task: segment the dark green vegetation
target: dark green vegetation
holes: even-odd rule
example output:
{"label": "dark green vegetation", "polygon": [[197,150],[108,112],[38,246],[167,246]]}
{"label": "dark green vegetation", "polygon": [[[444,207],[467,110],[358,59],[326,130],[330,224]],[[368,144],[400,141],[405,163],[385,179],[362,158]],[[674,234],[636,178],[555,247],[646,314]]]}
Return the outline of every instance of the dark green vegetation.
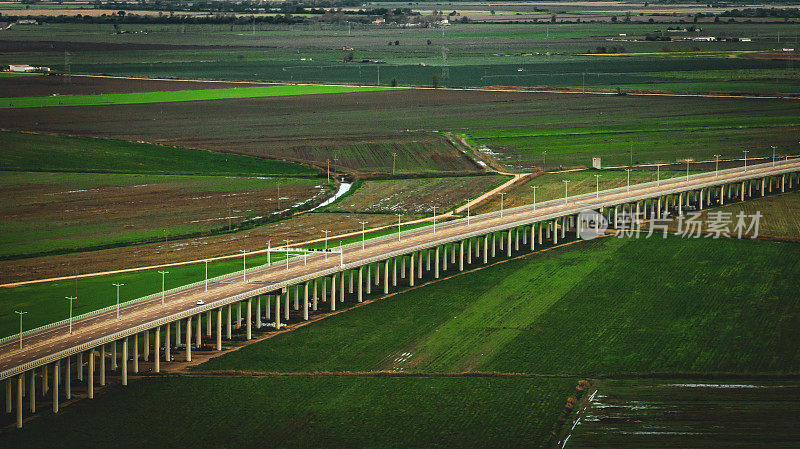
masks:
{"label": "dark green vegetation", "polygon": [[222,175],[268,175],[311,176],[319,173],[315,169],[290,162],[262,159],[233,154],[223,154],[169,146],[164,146],[107,139],[98,139],[3,131],[0,135],[0,146],[3,150],[0,169],[20,171],[62,171],[85,172],[173,174]]}
{"label": "dark green vegetation", "polygon": [[[71,50],[71,70],[75,72],[161,77],[327,82],[389,85],[393,78],[403,85],[431,85],[435,74],[443,86],[490,86],[495,85],[580,87],[611,89],[618,87],[641,90],[763,92],[799,92],[800,84],[792,62],[770,53],[784,45],[794,44],[795,24],[701,23],[701,32],[667,33],[667,27],[688,27],[692,24],[605,23],[477,24],[452,24],[446,29],[381,27],[354,25],[349,33],[344,17],[340,24],[259,25],[255,31],[250,25],[186,25],[122,24],[130,34],[115,34],[112,25],[47,24],[36,27],[14,27],[0,39],[16,43],[12,50],[6,49],[0,56],[63,70],[63,49]],[[751,42],[698,42],[683,39],[696,36],[749,37]],[[644,39],[647,34],[654,36],[668,35],[675,39],[669,42]],[[40,45],[41,40],[56,42],[50,46]],[[380,61],[386,64],[362,63],[358,61]],[[113,61],[106,56],[113,50]]]}
{"label": "dark green vegetation", "polygon": [[536,446],[544,442],[555,423],[567,396],[575,391],[575,379],[483,378],[291,377],[275,378],[199,377],[151,379],[135,382],[125,390],[115,387],[91,402],[65,408],[58,416],[45,412],[46,416],[26,424],[23,432],[8,433],[2,437],[10,447],[43,448],[65,441],[80,441],[81,447],[120,447],[141,448],[142,444],[163,447],[420,447],[434,444],[461,447],[513,447]]}
{"label": "dark green vegetation", "polygon": [[[554,250],[420,288],[348,312],[209,361],[199,369],[246,369],[277,371],[306,371],[390,369],[412,371],[500,371],[591,376],[638,372],[674,372],[797,373],[800,369],[800,359],[791,342],[800,338],[796,281],[800,268],[800,249],[796,244],[755,241],[668,238],[641,240],[612,237]],[[290,347],[303,347],[304,351],[285,351]]]}
{"label": "dark green vegetation", "polygon": [[566,448],[596,448],[645,447],[676,448],[763,447],[782,448],[797,447],[800,442],[800,430],[796,424],[796,418],[800,410],[800,384],[796,381],[758,381],[746,380],[724,381],[672,379],[600,380],[597,393],[586,411],[581,413],[581,420],[572,433]]}
{"label": "dark green vegetation", "polygon": [[54,96],[0,98],[0,108],[52,107],[57,106],[98,106],[116,104],[139,104],[245,98],[324,94],[381,90],[379,87],[297,85],[296,85],[281,85],[277,86],[266,86],[177,91],[146,92],[130,93],[119,93],[96,95],[74,95]]}

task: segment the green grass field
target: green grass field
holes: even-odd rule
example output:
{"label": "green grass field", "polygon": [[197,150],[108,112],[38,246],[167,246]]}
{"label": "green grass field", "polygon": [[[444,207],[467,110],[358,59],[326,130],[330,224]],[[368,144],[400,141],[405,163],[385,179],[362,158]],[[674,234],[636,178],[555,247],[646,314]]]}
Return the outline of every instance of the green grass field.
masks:
{"label": "green grass field", "polygon": [[236,154],[224,154],[198,150],[106,139],[61,136],[8,131],[1,131],[0,144],[3,156],[0,169],[6,171],[56,171],[124,173],[175,174],[218,175],[266,175],[313,176],[319,172],[315,169],[295,163],[244,156]]}
{"label": "green grass field", "polygon": [[[214,359],[198,367],[202,370],[229,369],[280,371],[371,370],[380,369],[415,371],[502,371],[592,376],[637,372],[674,372],[797,373],[800,369],[800,358],[791,344],[798,336],[796,280],[800,268],[798,244],[776,242],[677,238],[637,240],[612,237],[549,251],[391,297]],[[304,347],[303,351],[286,351],[286,347]]]}
{"label": "green grass field", "polygon": [[554,426],[567,398],[575,392],[576,379],[485,378],[382,378],[348,377],[240,378],[211,377],[207,378],[166,378],[135,381],[127,388],[113,387],[89,403],[64,408],[57,416],[50,413],[25,425],[24,431],[3,435],[4,443],[12,447],[42,448],[80,439],[82,447],[122,447],[141,448],[142,444],[163,447],[427,447],[434,445],[465,447],[535,447],[543,443]]}
{"label": "green grass field", "polygon": [[72,95],[28,97],[0,98],[0,108],[19,108],[65,106],[94,106],[120,104],[137,104],[211,100],[303,95],[345,93],[382,90],[378,87],[301,85],[282,85],[280,86],[269,86],[211,89],[107,94],[97,95]]}

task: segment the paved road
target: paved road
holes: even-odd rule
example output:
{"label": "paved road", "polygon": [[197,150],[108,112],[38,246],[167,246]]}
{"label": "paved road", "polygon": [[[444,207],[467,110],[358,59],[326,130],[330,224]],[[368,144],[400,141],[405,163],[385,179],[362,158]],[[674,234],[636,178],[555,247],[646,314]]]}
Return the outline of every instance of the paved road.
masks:
{"label": "paved road", "polygon": [[[68,325],[54,327],[24,338],[25,351],[20,352],[17,339],[0,345],[0,379],[16,374],[15,369],[29,362],[47,362],[46,357],[109,337],[120,332],[132,332],[136,327],[178,314],[192,314],[214,309],[222,305],[279,288],[341,271],[339,254],[329,254],[326,259],[321,253],[309,256],[304,265],[302,258],[291,263],[288,271],[285,263],[277,263],[270,267],[248,271],[246,284],[240,274],[210,285],[207,293],[203,284],[168,294],[162,307],[160,296],[123,308],[118,321],[115,310],[74,322],[72,335],[68,331]],[[468,224],[465,218],[436,225],[436,232],[430,227],[405,231],[399,242],[396,234],[368,241],[362,251],[360,244],[345,247],[344,258],[345,270],[398,255],[519,225],[562,216],[596,205],[613,205],[708,186],[800,170],[800,160],[780,162],[776,167],[766,164],[750,167],[746,173],[739,169],[709,173],[661,181],[660,185],[647,184],[600,192],[599,199],[594,194],[537,204],[535,211],[529,206],[506,210],[502,215],[496,212],[471,217]],[[207,303],[203,306],[195,306],[199,298]]]}

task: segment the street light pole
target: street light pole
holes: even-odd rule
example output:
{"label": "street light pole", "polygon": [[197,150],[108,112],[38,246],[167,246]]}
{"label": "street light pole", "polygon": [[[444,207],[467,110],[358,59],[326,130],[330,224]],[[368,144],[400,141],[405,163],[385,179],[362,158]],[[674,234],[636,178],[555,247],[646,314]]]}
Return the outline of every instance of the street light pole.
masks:
{"label": "street light pole", "polygon": [[531,186],[533,190],[533,211],[536,211],[536,189],[539,187],[537,186]]}
{"label": "street light pole", "polygon": [[360,221],[360,224],[362,224],[362,251],[366,250],[365,249],[365,224],[369,223],[366,221]]}
{"label": "street light pole", "polygon": [[243,253],[243,282],[246,283],[246,257],[247,249],[239,251]]}
{"label": "street light pole", "polygon": [[119,291],[120,287],[124,285],[123,283],[113,283],[112,285],[116,286],[116,290],[117,294],[116,296],[117,304],[117,311],[116,316],[117,320],[119,320],[120,308]]}
{"label": "street light pole", "polygon": [[660,186],[660,168],[661,164],[656,164],[657,168],[657,186]]}
{"label": "street light pole", "polygon": [[321,231],[325,233],[325,245],[324,256],[324,260],[327,261],[328,243],[328,235],[330,231],[326,230],[323,230]]}
{"label": "street light pole", "polygon": [[715,178],[719,177],[718,176],[718,166],[720,154],[715,154]]}
{"label": "street light pole", "polygon": [[500,216],[503,217],[504,201],[504,196],[507,194],[503,192],[500,193],[501,199],[501,203]]}
{"label": "street light pole", "polygon": [[284,239],[286,251],[286,269],[288,272],[289,268],[289,243],[292,241],[288,239]]}
{"label": "street light pole", "polygon": [[396,166],[396,160],[397,152],[393,153],[393,159],[392,172],[392,176],[396,175],[395,174]]}
{"label": "street light pole", "polygon": [[563,181],[565,184],[565,205],[568,204],[568,183],[572,181],[568,180],[563,180]]}
{"label": "street light pole", "polygon": [[546,150],[542,152],[543,158],[543,170],[545,169],[546,163],[546,155],[547,151]]}
{"label": "street light pole", "polygon": [[744,172],[748,171],[747,170],[747,152],[748,154],[749,150],[743,150],[744,156]]}
{"label": "street light pole", "polygon": [[70,336],[73,332],[73,300],[77,299],[76,295],[75,297],[68,297],[70,296],[64,298],[70,300],[69,319],[69,330]]}
{"label": "street light pole", "polygon": [[[20,318],[20,330],[19,334],[20,338],[20,351],[24,350],[23,349],[23,315],[28,313],[29,312],[19,311],[15,311],[15,313],[19,314]],[[34,391],[29,394],[34,395]]]}
{"label": "street light pole", "polygon": [[689,177],[689,166],[690,162],[688,158],[687,157],[686,163],[687,161],[686,176],[686,180],[688,183]]}
{"label": "street light pole", "polygon": [[626,169],[627,175],[627,191],[629,194],[630,190],[630,173],[632,169],[628,168],[630,169]]}
{"label": "street light pole", "polygon": [[435,235],[436,231],[436,206],[432,206],[433,208],[433,232]]}
{"label": "street light pole", "polygon": [[401,241],[401,214],[396,214],[398,217],[398,241]]}
{"label": "street light pole", "polygon": [[467,208],[467,226],[470,226],[470,207],[468,203]]}
{"label": "street light pole", "polygon": [[204,260],[205,266],[205,290],[207,293],[208,289],[208,259]]}
{"label": "street light pole", "polygon": [[601,175],[597,174],[593,175],[596,177],[596,198],[600,199],[599,198],[599,177],[601,177]]}
{"label": "street light pole", "polygon": [[776,157],[775,154],[777,146],[771,146],[772,150],[772,164],[773,168],[775,165],[775,161]]}
{"label": "street light pole", "polygon": [[[169,273],[168,271],[162,270],[157,271],[162,274],[162,306],[166,305],[165,304],[165,275]],[[207,260],[206,262],[206,292],[207,290]]]}

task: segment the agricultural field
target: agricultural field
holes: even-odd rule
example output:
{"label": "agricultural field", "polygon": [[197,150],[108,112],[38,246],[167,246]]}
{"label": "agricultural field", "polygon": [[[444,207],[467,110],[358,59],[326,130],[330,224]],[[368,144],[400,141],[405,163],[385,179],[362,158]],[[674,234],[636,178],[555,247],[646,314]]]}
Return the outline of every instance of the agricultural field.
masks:
{"label": "agricultural field", "polygon": [[[799,339],[795,283],[800,267],[797,259],[800,249],[795,243],[725,239],[685,239],[679,238],[625,239],[607,237],[534,254],[401,293],[208,361],[195,370],[255,370],[289,372],[389,370],[419,372],[486,371],[588,376],[659,372],[763,374],[797,373],[800,369],[800,358],[789,342]],[[303,347],[304,351],[285,351],[286,347]]]}
{"label": "agricultural field", "polygon": [[288,210],[298,208],[302,204],[319,203],[331,195],[332,187],[321,180],[306,178],[197,176],[85,173],[5,172],[0,178],[0,189],[8,195],[0,209],[0,258],[15,259],[50,253],[64,253],[96,248],[126,245],[179,236],[226,231],[243,222],[256,223],[269,220]]}
{"label": "agricultural field", "polygon": [[[696,98],[618,96],[404,89],[389,91],[166,103],[154,105],[123,105],[70,107],[68,118],[61,108],[0,109],[0,127],[92,136],[249,155],[305,163],[324,168],[330,160],[331,168],[363,177],[386,176],[392,172],[393,153],[397,153],[396,170],[399,175],[444,173],[465,175],[485,171],[465,151],[454,146],[440,131],[462,132],[470,143],[513,171],[528,172],[542,164],[547,169],[590,165],[592,157],[602,156],[604,166],[627,165],[633,151],[633,163],[673,162],[685,159],[711,160],[716,153],[723,159],[741,158],[746,148],[751,158],[770,156],[775,145],[779,155],[798,153],[799,109],[797,101],[770,99],[705,98],[699,110]],[[222,115],[238,126],[233,127],[218,118]]]}
{"label": "agricultural field", "polygon": [[[584,170],[559,173],[545,173],[531,178],[526,182],[517,184],[507,190],[503,202],[505,209],[534,203],[534,186],[536,203],[557,199],[563,199],[565,195],[565,180],[569,181],[567,188],[567,192],[570,196],[596,192],[598,185],[600,190],[605,190],[628,186],[628,172],[624,170],[607,170]],[[659,179],[667,179],[686,175],[686,170],[633,169],[630,173],[630,185],[653,182]],[[499,196],[490,198],[475,209],[475,213],[485,213],[501,209]],[[697,174],[696,170],[691,170],[689,174]],[[594,177],[599,174],[599,178]]]}
{"label": "agricultural field", "polygon": [[589,402],[588,408],[580,413],[581,420],[569,435],[568,448],[607,448],[640,447],[679,448],[758,447],[766,445],[772,447],[796,447],[800,442],[800,433],[796,424],[796,417],[800,410],[800,384],[795,380],[706,380],[672,378],[668,379],[600,379],[593,400]]}
{"label": "agricultural field", "polygon": [[63,95],[94,95],[118,93],[160,92],[204,89],[246,87],[252,87],[260,85],[253,83],[204,81],[176,80],[155,80],[140,78],[124,78],[118,77],[42,75],[36,74],[9,72],[0,72],[0,98]]}
{"label": "agricultural field", "polygon": [[433,178],[414,178],[406,179],[365,181],[352,193],[325,209],[331,212],[393,213],[411,214],[431,214],[435,206],[438,213],[443,213],[495,187],[508,179],[508,176],[494,175],[485,176]]}
{"label": "agricultural field", "polygon": [[116,104],[146,104],[210,100],[286,96],[332,94],[382,90],[379,87],[302,85],[277,85],[271,86],[237,87],[227,88],[141,92],[97,94],[91,95],[54,95],[33,97],[28,96],[5,98],[0,98],[0,108],[32,108],[66,106],[100,106]]}
{"label": "agricultural field", "polygon": [[[778,46],[796,44],[795,31],[791,23],[697,23],[702,31],[675,34],[672,41],[647,41],[645,35],[664,35],[669,24],[625,23],[452,24],[445,30],[433,28],[406,28],[382,27],[340,24],[250,25],[205,25],[123,24],[126,34],[116,34],[112,25],[44,24],[36,27],[15,27],[0,36],[0,57],[64,69],[64,50],[70,51],[71,72],[166,78],[373,84],[389,85],[393,79],[402,85],[431,85],[435,75],[442,86],[487,86],[500,85],[580,88],[645,90],[783,93],[800,93],[800,83],[792,62],[769,55]],[[696,42],[682,39],[700,35],[750,38],[751,42]],[[737,80],[735,74],[741,70],[772,71],[775,75],[768,84],[758,77]],[[679,79],[669,73],[679,71],[696,73],[693,80]],[[611,14],[595,15],[598,20],[608,21]],[[678,21],[674,16],[650,18]],[[107,58],[109,51],[115,51],[113,60]],[[354,62],[343,62],[352,53]],[[544,13],[540,19],[549,19],[551,13]]]}
{"label": "agricultural field", "polygon": [[0,166],[3,171],[83,172],[161,174],[188,175],[240,175],[263,176],[275,175],[312,177],[321,173],[317,169],[290,162],[188,149],[184,148],[116,140],[31,133],[27,132],[0,131],[0,145],[3,157]]}
{"label": "agricultural field", "polygon": [[[168,377],[135,381],[126,390],[115,386],[88,404],[66,408],[57,416],[50,413],[27,424],[25,431],[4,435],[5,442],[13,447],[40,448],[51,447],[59,441],[80,439],[82,447],[124,447],[139,448],[144,444],[160,447],[229,447],[277,446],[282,447],[417,447],[446,444],[462,447],[507,447],[538,446],[546,441],[558,418],[568,397],[575,393],[576,379],[496,378],[478,378],[301,377],[263,378],[237,377]],[[215,429],[210,433],[200,429]]]}

